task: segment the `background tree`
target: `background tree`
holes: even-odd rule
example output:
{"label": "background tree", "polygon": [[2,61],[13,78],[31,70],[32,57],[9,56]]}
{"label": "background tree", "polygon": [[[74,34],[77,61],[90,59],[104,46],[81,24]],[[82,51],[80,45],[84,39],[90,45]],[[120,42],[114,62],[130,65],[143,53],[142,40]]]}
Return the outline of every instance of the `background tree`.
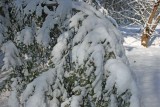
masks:
{"label": "background tree", "polygon": [[[158,24],[160,20],[160,14],[158,14],[156,18],[155,14],[156,16],[158,9],[159,4],[160,6],[160,0],[159,0],[155,2],[155,5],[154,5],[149,17],[148,21],[147,21],[144,29],[141,37],[141,44],[146,47],[148,46],[148,43],[151,36],[155,30],[155,29]],[[154,19],[155,17],[155,21]]]}
{"label": "background tree", "polygon": [[101,2],[102,6],[106,8],[108,11],[109,15],[113,17],[117,22],[119,24],[123,25],[127,25],[131,24],[134,25],[138,25],[136,24],[140,25],[144,24],[147,20],[147,18],[149,15],[153,5],[154,5],[154,1],[152,0],[101,0]]}

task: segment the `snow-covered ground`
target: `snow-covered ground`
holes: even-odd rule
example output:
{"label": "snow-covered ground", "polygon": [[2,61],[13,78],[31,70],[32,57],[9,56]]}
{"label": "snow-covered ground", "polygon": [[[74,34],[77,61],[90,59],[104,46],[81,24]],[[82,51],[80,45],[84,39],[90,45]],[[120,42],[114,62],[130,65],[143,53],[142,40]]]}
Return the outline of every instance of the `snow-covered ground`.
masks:
{"label": "snow-covered ground", "polygon": [[[120,28],[122,31],[125,37],[124,38],[124,45],[126,50],[126,54],[129,60],[131,68],[136,76],[137,80],[137,84],[138,84],[141,101],[141,107],[160,107],[160,33],[158,33],[160,26],[158,26],[154,36],[151,40],[148,48],[145,48],[141,46],[140,41],[140,28],[135,26],[133,27]],[[159,38],[158,36],[159,34]]]}

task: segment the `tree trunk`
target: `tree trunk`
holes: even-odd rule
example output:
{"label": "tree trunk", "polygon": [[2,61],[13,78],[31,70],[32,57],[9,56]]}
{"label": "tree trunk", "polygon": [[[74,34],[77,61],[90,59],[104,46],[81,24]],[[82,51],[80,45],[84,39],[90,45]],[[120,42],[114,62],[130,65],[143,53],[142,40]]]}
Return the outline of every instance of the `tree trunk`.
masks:
{"label": "tree trunk", "polygon": [[152,35],[156,28],[160,20],[160,14],[159,14],[156,19],[154,23],[150,32],[150,35]]}
{"label": "tree trunk", "polygon": [[[157,25],[155,26],[156,25],[152,25],[152,22],[158,9],[159,3],[160,5],[160,0],[158,0],[155,4],[152,10],[148,20],[146,24],[146,26],[143,31],[141,38],[141,45],[144,45],[142,46],[147,47],[148,46],[148,42],[150,38],[150,37],[153,32],[152,28],[154,28],[155,29]],[[158,16],[157,19],[159,19]]]}

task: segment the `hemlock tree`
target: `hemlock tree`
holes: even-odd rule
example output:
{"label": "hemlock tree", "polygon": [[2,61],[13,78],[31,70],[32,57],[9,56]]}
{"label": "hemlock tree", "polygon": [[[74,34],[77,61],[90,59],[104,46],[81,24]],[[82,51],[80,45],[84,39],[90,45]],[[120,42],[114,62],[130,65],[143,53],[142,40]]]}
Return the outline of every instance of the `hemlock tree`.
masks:
{"label": "hemlock tree", "polygon": [[[1,71],[6,72],[7,70],[10,74],[7,80],[7,87],[11,92],[9,99],[9,106],[12,107],[83,107],[139,107],[139,100],[137,94],[137,89],[129,68],[127,67],[128,63],[127,59],[124,53],[124,49],[122,45],[123,40],[120,33],[113,24],[109,21],[108,17],[104,15],[90,5],[83,1],[67,0],[7,0],[9,1],[4,0],[5,2],[1,7],[6,7],[2,10],[5,11],[2,19],[7,19],[8,17],[10,23],[1,23],[0,35],[1,44],[1,48],[4,53],[4,64]],[[2,29],[4,28],[9,28],[6,30]]]}

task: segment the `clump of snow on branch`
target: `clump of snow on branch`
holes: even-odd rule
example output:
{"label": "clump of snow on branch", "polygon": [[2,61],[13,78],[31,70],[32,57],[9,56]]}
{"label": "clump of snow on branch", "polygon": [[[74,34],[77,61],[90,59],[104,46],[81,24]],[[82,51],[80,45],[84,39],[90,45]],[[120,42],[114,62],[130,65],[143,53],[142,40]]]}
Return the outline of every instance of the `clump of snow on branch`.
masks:
{"label": "clump of snow on branch", "polygon": [[[26,90],[24,90],[24,92],[22,94],[22,100],[21,98],[22,102],[21,100],[22,103],[26,103],[26,106],[26,107],[30,107],[32,106],[37,107],[41,107],[46,106],[45,101],[44,103],[45,99],[45,93],[43,93],[49,91],[48,87],[49,88],[50,87],[51,89],[50,85],[54,83],[56,76],[56,74],[54,73],[56,73],[54,69],[51,69],[41,75],[32,82],[33,83],[28,84]],[[26,102],[25,101],[29,98],[30,99]],[[31,94],[34,92],[34,95]],[[55,94],[57,94],[56,92]]]}
{"label": "clump of snow on branch", "polygon": [[12,91],[8,101],[8,106],[13,107],[19,107],[20,103],[19,105],[19,101],[17,97],[18,92],[17,91],[18,80],[15,78],[11,80],[13,81],[13,82],[11,86],[12,87]]}
{"label": "clump of snow on branch", "polygon": [[[106,84],[107,84],[106,87],[106,88],[112,88],[114,84],[111,84],[115,82],[116,84],[118,94],[122,94],[123,92],[129,88],[130,88],[131,79],[132,79],[131,75],[130,70],[124,63],[118,60],[112,59],[110,60],[108,60],[105,66],[106,71],[109,71],[110,73],[110,77],[109,75],[108,80]],[[107,72],[106,72],[107,74],[109,73]],[[106,89],[108,90],[110,89]]]}
{"label": "clump of snow on branch", "polygon": [[17,36],[18,34],[17,38],[17,42],[23,43],[23,44],[27,45],[31,45],[33,42],[34,36],[32,30],[33,29],[29,27],[25,27],[26,28],[21,31],[22,32],[17,32]]}
{"label": "clump of snow on branch", "polygon": [[22,63],[19,57],[19,51],[18,50],[12,41],[7,41],[9,42],[4,43],[2,47],[3,48],[1,48],[4,53],[4,60],[3,58],[4,64],[2,68],[2,71],[6,69],[8,70],[9,68],[13,67],[14,69],[17,65],[21,65]]}

